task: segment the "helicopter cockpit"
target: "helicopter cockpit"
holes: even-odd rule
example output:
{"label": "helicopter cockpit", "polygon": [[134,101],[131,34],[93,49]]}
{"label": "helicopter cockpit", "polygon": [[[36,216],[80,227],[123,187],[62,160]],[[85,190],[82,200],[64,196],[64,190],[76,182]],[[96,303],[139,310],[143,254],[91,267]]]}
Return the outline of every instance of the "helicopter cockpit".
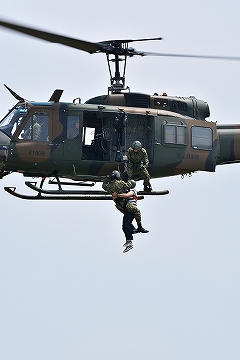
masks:
{"label": "helicopter cockpit", "polygon": [[49,117],[47,112],[41,111],[35,111],[35,113],[31,116],[29,118],[27,122],[23,128],[18,136],[19,140],[41,141],[48,141],[49,139],[48,125],[49,121]]}
{"label": "helicopter cockpit", "polygon": [[6,116],[0,123],[0,131],[12,138],[13,135],[20,125],[21,125],[24,118],[27,114],[30,109],[30,108],[20,105],[22,106],[17,106],[10,111]]}

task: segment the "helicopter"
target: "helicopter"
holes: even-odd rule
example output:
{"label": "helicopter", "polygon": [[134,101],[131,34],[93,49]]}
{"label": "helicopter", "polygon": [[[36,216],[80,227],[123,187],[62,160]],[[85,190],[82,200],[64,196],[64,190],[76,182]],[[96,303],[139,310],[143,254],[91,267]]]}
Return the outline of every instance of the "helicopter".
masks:
{"label": "helicopter", "polygon": [[[96,183],[104,181],[111,172],[117,169],[122,173],[126,170],[126,151],[135,140],[139,140],[148,153],[149,161],[148,171],[152,179],[180,175],[184,175],[199,171],[214,172],[217,165],[240,162],[240,125],[222,125],[205,120],[211,115],[208,103],[193,96],[187,97],[177,97],[169,96],[165,93],[152,95],[141,93],[131,92],[125,81],[127,58],[137,56],[165,56],[203,58],[239,61],[240,57],[190,55],[155,53],[138,51],[128,45],[133,42],[160,41],[162,37],[139,39],[111,40],[96,43],[68,37],[0,20],[0,26],[53,43],[57,43],[93,54],[105,53],[110,77],[110,83],[107,94],[93,97],[82,104],[80,98],[76,98],[70,103],[60,101],[63,90],[55,89],[47,102],[28,101],[6,85],[5,86],[18,102],[0,122],[0,179],[14,172],[22,173],[24,177],[40,178],[40,185],[32,181],[26,181],[25,185],[36,193],[32,195],[19,194],[14,187],[4,187],[8,193],[21,199],[52,200],[104,200],[113,199],[106,192],[95,190],[64,190],[63,186],[93,187]],[[139,199],[146,195],[168,195],[168,190],[150,192],[138,191]],[[42,188],[47,177],[50,183],[58,186],[57,190]],[[139,180],[137,173],[133,179]]]}

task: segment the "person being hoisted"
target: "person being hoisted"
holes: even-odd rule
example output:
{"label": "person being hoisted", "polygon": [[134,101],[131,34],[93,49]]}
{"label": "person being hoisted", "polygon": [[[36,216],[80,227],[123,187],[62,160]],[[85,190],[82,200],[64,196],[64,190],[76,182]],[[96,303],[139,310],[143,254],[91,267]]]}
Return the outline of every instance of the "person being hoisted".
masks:
{"label": "person being hoisted", "polygon": [[[141,215],[140,211],[137,207],[137,199],[138,201],[137,191],[135,190],[136,184],[135,180],[130,180],[131,186],[131,187],[127,193],[116,194],[118,193],[114,192],[112,195],[113,199],[116,204],[117,209],[120,211],[124,214],[123,219],[122,225],[122,229],[124,233],[126,241],[124,245],[122,245],[126,248],[124,249],[123,253],[127,252],[133,248],[133,234],[135,234],[139,232],[147,233],[149,231],[142,228],[140,232],[139,229],[139,224],[137,229],[133,226],[132,221],[137,218],[136,214]],[[117,206],[117,202],[119,200],[124,200],[126,205],[127,203],[128,205],[129,206],[123,205],[121,209],[121,203],[118,204],[120,206]],[[136,212],[131,210],[134,206],[136,210]]]}
{"label": "person being hoisted", "polygon": [[131,201],[128,201],[129,199],[123,195],[118,196],[118,194],[121,194],[128,193],[132,186],[131,180],[130,179],[127,183],[122,180],[119,171],[115,170],[107,178],[103,183],[102,186],[103,189],[110,194],[115,194],[114,199],[115,205],[118,210],[123,213],[128,212],[132,213],[137,223],[137,226],[136,233],[148,233],[148,230],[144,229],[141,222],[141,212],[137,206],[135,201],[134,205]]}
{"label": "person being hoisted", "polygon": [[144,191],[150,192],[152,189],[150,182],[150,177],[149,173],[147,169],[149,163],[147,151],[143,148],[141,142],[139,141],[134,141],[131,147],[128,149],[126,154],[128,159],[127,166],[127,170],[128,178],[132,178],[133,174],[135,173],[139,174],[142,179],[143,179]]}

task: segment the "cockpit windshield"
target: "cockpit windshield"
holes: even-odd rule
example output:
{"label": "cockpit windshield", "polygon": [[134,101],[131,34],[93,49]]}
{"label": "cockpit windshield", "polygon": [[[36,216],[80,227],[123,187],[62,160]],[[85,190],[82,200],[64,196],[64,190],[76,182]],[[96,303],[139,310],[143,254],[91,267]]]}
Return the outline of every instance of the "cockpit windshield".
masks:
{"label": "cockpit windshield", "polygon": [[0,130],[9,136],[12,137],[15,132],[17,129],[21,124],[23,119],[27,114],[29,110],[29,108],[24,106],[16,106],[0,123]]}

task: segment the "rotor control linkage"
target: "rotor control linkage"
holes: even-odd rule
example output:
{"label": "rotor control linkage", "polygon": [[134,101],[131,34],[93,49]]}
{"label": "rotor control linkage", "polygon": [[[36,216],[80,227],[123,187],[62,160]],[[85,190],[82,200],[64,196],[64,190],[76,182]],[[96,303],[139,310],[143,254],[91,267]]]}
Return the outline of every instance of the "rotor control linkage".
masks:
{"label": "rotor control linkage", "polygon": [[126,128],[127,120],[127,116],[125,112],[121,112],[117,114],[114,120],[114,128],[115,130],[113,134],[113,146],[116,146],[116,153],[115,160],[116,162],[120,162],[123,161],[122,148],[123,147],[125,146]]}

